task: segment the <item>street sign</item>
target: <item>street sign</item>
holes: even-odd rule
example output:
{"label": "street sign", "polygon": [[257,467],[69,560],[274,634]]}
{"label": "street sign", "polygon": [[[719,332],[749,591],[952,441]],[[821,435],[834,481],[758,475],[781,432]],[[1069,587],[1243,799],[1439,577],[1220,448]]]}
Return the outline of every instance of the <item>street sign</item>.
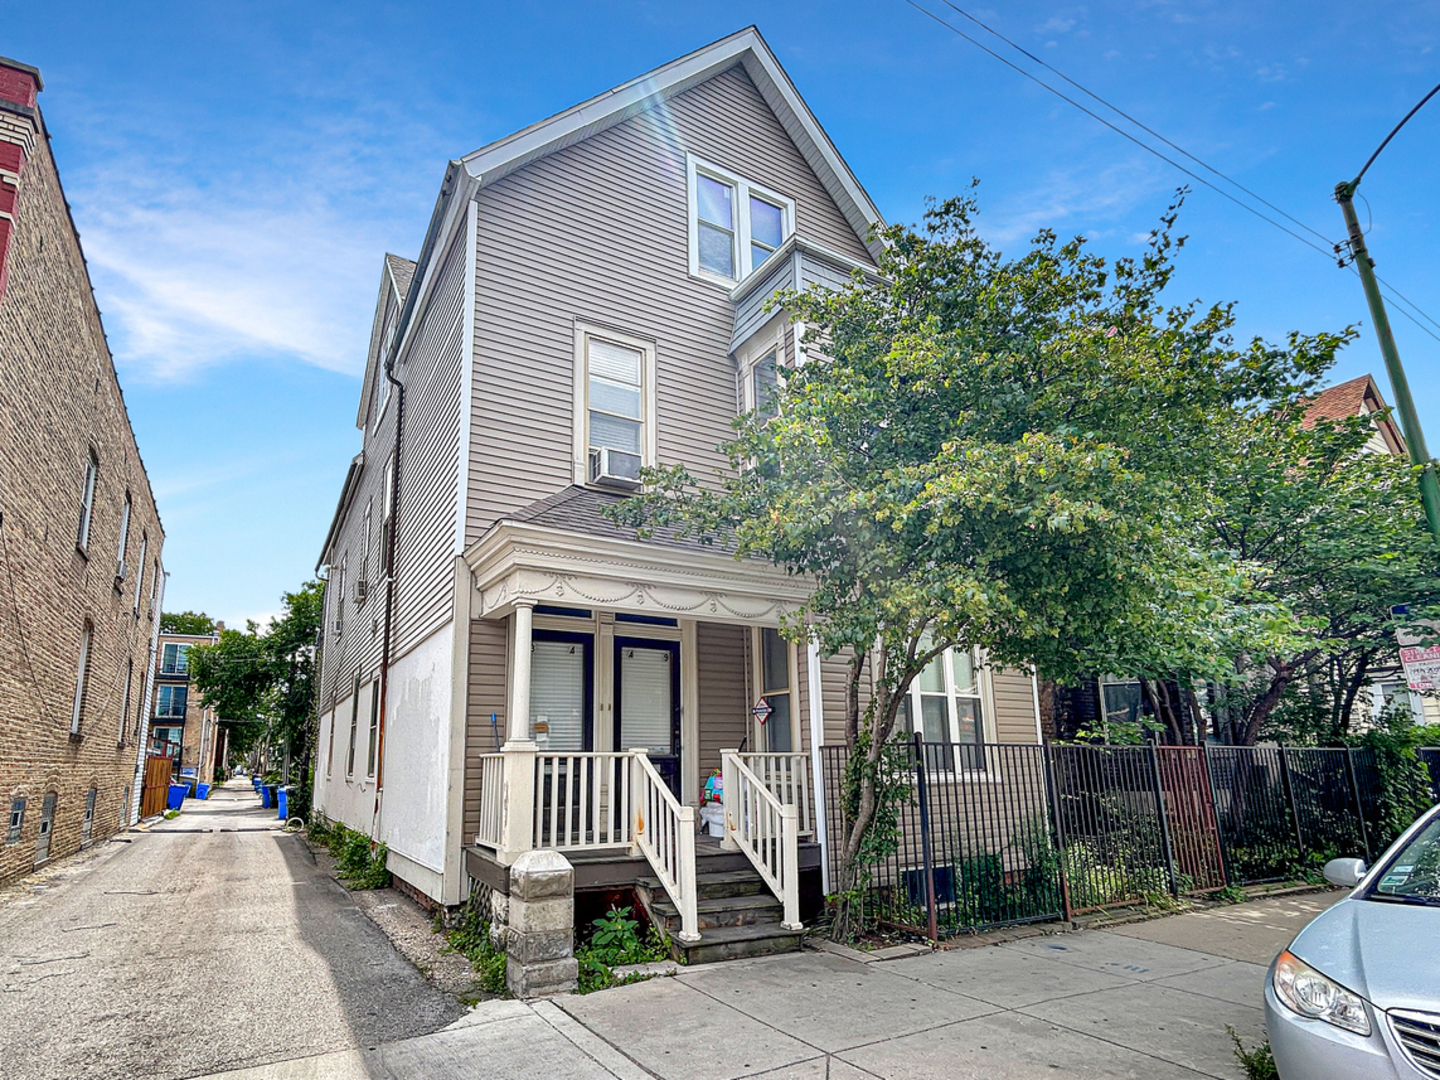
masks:
{"label": "street sign", "polygon": [[772,707],[763,696],[757,700],[755,705],[752,709],[752,714],[760,724],[764,724],[773,711]]}

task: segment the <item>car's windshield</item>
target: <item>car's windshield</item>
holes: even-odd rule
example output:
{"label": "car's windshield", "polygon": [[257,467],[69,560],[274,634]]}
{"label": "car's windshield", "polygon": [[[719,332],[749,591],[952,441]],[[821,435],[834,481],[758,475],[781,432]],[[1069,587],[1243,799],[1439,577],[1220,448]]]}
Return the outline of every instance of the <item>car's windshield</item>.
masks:
{"label": "car's windshield", "polygon": [[1385,867],[1366,894],[1368,899],[1424,903],[1440,906],[1440,813],[1436,813],[1409,841]]}

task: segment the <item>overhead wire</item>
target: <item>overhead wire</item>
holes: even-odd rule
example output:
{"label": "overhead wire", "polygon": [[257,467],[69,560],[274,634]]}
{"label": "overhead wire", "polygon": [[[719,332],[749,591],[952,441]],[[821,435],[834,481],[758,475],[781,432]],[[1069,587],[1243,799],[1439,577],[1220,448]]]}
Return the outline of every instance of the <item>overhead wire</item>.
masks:
{"label": "overhead wire", "polygon": [[[948,7],[1135,126],[1307,232],[1325,242],[1327,249],[1284,225],[1090,109],[914,0],[904,0],[907,4],[943,27],[1142,149],[1248,212],[1330,259],[1335,259],[1341,247],[1324,234],[1304,223],[1104,99],[949,0],[940,0]],[[1391,298],[1409,307],[1439,330],[1440,323],[1378,276]],[[1440,337],[1402,306],[1396,306],[1397,311],[1439,343]],[[1381,145],[1381,150],[1406,121],[1402,120]],[[1421,103],[1440,91],[1439,85]]]}

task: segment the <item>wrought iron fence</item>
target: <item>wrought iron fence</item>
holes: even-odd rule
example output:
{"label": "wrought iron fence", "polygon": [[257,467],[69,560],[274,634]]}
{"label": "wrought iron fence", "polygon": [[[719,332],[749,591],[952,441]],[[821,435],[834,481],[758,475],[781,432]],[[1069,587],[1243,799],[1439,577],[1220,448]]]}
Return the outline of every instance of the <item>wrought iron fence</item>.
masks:
{"label": "wrought iron fence", "polygon": [[[862,866],[856,884],[872,918],[935,938],[1003,925],[1058,918],[1117,904],[1291,878],[1328,857],[1345,854],[1373,856],[1391,840],[1380,831],[1382,783],[1374,755],[1363,749],[972,744],[927,743],[917,736],[894,757],[892,779],[904,792],[894,822],[894,852]],[[841,745],[821,747],[831,881],[839,889],[847,830],[846,749]],[[1420,751],[1440,802],[1440,747]]]}

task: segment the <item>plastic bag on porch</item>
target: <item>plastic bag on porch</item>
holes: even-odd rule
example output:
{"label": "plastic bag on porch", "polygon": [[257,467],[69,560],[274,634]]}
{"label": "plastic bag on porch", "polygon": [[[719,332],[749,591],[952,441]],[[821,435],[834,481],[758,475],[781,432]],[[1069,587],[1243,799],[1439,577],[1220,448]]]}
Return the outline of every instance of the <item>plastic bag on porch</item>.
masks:
{"label": "plastic bag on porch", "polygon": [[699,816],[702,826],[707,835],[716,838],[724,838],[724,809],[720,803],[708,802],[699,807]]}

